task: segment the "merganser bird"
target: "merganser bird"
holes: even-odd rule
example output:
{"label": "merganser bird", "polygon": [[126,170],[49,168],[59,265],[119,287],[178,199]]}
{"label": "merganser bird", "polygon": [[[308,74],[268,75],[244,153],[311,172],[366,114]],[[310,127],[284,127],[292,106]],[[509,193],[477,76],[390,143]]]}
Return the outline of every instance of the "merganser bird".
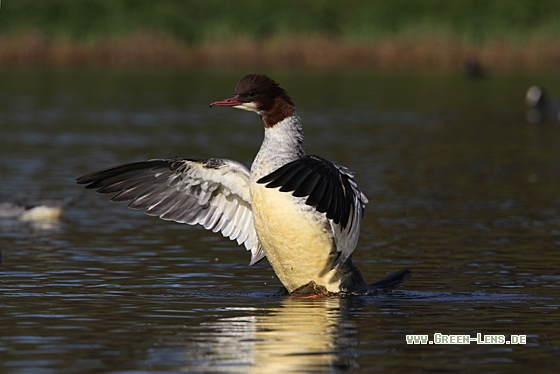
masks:
{"label": "merganser bird", "polygon": [[530,123],[535,124],[544,121],[560,121],[560,99],[557,97],[549,97],[539,85],[532,85],[527,91],[525,98],[525,102],[528,109],[527,115],[527,119]]}
{"label": "merganser bird", "polygon": [[71,198],[63,201],[49,200],[34,200],[24,196],[17,196],[15,197],[0,197],[0,219],[17,219],[23,221],[55,221],[59,220],[67,205],[75,199]]}
{"label": "merganser bird", "polygon": [[250,170],[244,165],[236,161],[216,158],[194,159],[179,157],[132,163],[102,170],[78,178],[76,182],[103,193],[117,193],[111,200],[118,202],[130,201],[128,208],[144,210],[146,214],[181,223],[198,224],[244,245],[251,253],[250,266],[266,257],[280,280],[289,293],[316,294],[328,295],[342,293],[365,294],[377,289],[391,289],[411,277],[410,271],[405,269],[369,286],[351,258],[359,237],[360,224],[368,198],[358,189],[353,173],[341,164],[311,155],[306,156],[302,144],[303,139],[302,126],[291,97],[274,80],[264,75],[252,74],[241,78],[236,87],[234,96],[226,100],[213,102],[210,106],[226,106],[256,112],[264,123],[264,140]]}

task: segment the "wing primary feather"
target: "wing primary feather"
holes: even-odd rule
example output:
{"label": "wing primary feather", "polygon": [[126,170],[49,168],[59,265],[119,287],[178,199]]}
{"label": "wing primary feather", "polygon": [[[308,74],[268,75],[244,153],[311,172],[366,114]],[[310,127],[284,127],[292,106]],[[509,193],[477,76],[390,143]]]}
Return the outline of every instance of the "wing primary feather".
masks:
{"label": "wing primary feather", "polygon": [[321,183],[317,183],[313,190],[309,193],[309,196],[306,202],[307,205],[314,206],[320,211],[319,209],[319,205],[327,189],[328,183],[328,181],[323,178],[322,180],[321,178]]}
{"label": "wing primary feather", "polygon": [[[129,179],[122,180],[122,176],[120,180],[116,180],[116,178],[111,178],[111,180],[104,181],[103,186],[98,189],[97,192],[102,193],[110,193],[117,192],[132,188],[141,185],[145,183],[149,183],[151,176],[147,176],[141,173],[138,177]],[[154,178],[154,182],[158,182]]]}
{"label": "wing primary feather", "polygon": [[325,182],[325,190],[319,203],[317,206],[317,210],[322,213],[326,213],[329,209],[331,205],[331,201],[333,196],[333,187],[334,189],[332,182],[327,179]]}
{"label": "wing primary feather", "polygon": [[292,196],[298,197],[302,197],[309,196],[313,191],[317,184],[324,180],[324,178],[322,175],[315,172],[311,172],[305,179],[300,182],[298,187],[294,191]]}
{"label": "wing primary feather", "polygon": [[305,164],[288,164],[281,167],[268,175],[263,177],[256,182],[262,184],[268,183],[265,187],[271,188],[275,188],[281,186],[291,179],[295,175],[306,167]]}
{"label": "wing primary feather", "polygon": [[148,183],[133,187],[129,189],[126,189],[114,195],[111,200],[115,202],[124,202],[140,198],[145,196],[148,197],[156,193],[161,193],[165,191],[162,187],[156,183]]}
{"label": "wing primary feather", "polygon": [[262,260],[266,256],[262,247],[259,245],[255,251],[252,251],[251,260],[249,264],[249,266],[251,266],[257,263]]}
{"label": "wing primary feather", "polygon": [[283,178],[276,181],[276,182],[280,187],[280,191],[285,192],[289,192],[293,191],[300,186],[301,182],[305,180],[313,171],[310,169],[303,168],[303,169],[298,170],[298,172],[294,174],[288,179]]}
{"label": "wing primary feather", "polygon": [[337,207],[338,209],[336,214],[338,218],[338,223],[344,228],[346,227],[348,220],[347,212],[348,212],[347,200],[345,195],[344,186],[344,181],[340,179],[340,184],[338,189],[337,194],[338,195],[336,199],[337,203]]}

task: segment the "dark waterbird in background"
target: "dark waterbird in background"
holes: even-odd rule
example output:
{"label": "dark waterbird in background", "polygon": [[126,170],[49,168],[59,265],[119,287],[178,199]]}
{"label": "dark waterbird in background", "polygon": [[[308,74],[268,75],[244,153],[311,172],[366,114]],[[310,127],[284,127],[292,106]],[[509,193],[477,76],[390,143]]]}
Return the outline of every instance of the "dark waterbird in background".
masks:
{"label": "dark waterbird in background", "polygon": [[481,79],[486,78],[487,74],[486,70],[481,62],[477,57],[473,56],[469,56],[462,61],[461,67],[466,77],[473,79]]}
{"label": "dark waterbird in background", "polygon": [[190,224],[200,224],[244,245],[251,253],[251,265],[266,257],[287,291],[293,294],[319,294],[330,295],[342,293],[363,294],[392,289],[411,277],[409,269],[403,269],[378,282],[368,285],[351,258],[359,237],[360,225],[367,199],[357,186],[352,172],[342,165],[317,156],[305,155],[301,122],[295,111],[295,105],[284,89],[268,76],[253,74],[242,78],[236,86],[234,96],[226,100],[214,102],[210,106],[227,106],[255,112],[261,117],[265,129],[264,140],[250,170],[239,162],[227,159],[191,159],[179,157],[138,162],[105,169],[78,178],[77,182],[102,193],[117,193],[111,200],[119,202],[130,201],[129,207],[168,220]]}

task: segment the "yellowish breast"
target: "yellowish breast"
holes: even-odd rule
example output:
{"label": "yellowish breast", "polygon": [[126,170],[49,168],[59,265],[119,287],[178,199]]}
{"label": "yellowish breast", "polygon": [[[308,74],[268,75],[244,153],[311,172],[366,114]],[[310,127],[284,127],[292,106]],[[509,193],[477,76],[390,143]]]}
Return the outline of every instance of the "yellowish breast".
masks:
{"label": "yellowish breast", "polygon": [[309,211],[302,210],[293,200],[291,194],[282,192],[277,189],[266,188],[262,185],[253,185],[253,217],[257,234],[266,254],[268,260],[282,283],[290,292],[312,281],[332,292],[339,292],[339,279],[336,275],[336,271],[331,269],[332,262],[336,256],[336,249],[331,235],[320,221],[315,218]]}

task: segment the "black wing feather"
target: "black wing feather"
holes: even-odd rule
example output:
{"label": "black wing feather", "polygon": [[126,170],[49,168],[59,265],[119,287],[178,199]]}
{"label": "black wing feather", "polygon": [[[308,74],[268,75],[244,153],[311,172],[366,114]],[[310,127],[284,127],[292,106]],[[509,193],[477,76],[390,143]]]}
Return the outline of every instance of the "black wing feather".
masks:
{"label": "black wing feather", "polygon": [[325,194],[326,190],[329,185],[329,183],[317,183],[314,189],[309,193],[309,197],[306,202],[308,205],[312,206],[316,206],[317,210],[324,213],[327,209],[321,210],[320,204],[324,194]]}
{"label": "black wing feather", "polygon": [[103,187],[108,187],[114,184],[125,180],[129,181],[133,179],[145,180],[146,176],[145,169],[160,168],[166,168],[172,171],[173,163],[171,163],[167,160],[152,160],[147,162],[145,161],[127,164],[112,168],[104,169],[82,176],[75,181],[79,184],[87,184],[86,188],[91,189]]}
{"label": "black wing feather", "polygon": [[279,169],[264,177],[259,180],[259,183],[266,183],[271,182],[266,186],[272,188],[281,186],[289,180],[297,173],[307,167],[303,164],[295,164],[290,167],[280,171]]}
{"label": "black wing feather", "polygon": [[331,201],[333,197],[333,184],[329,181],[328,180],[323,184],[327,186],[322,196],[318,197],[316,197],[321,199],[318,205],[317,204],[317,209],[319,212],[326,213],[329,208],[331,204]]}
{"label": "black wing feather", "polygon": [[[309,196],[313,191],[322,178],[321,174],[312,171],[305,179],[300,182],[299,188],[296,188],[293,193],[293,196],[302,197]],[[313,205],[309,203],[310,202],[305,201],[309,205]]]}
{"label": "black wing feather", "polygon": [[[309,168],[304,167],[299,170],[288,179],[284,182],[281,185],[280,191],[284,192],[288,192],[295,191],[303,187],[304,183],[308,176],[312,174],[313,170]],[[285,177],[281,179],[286,179]]]}

